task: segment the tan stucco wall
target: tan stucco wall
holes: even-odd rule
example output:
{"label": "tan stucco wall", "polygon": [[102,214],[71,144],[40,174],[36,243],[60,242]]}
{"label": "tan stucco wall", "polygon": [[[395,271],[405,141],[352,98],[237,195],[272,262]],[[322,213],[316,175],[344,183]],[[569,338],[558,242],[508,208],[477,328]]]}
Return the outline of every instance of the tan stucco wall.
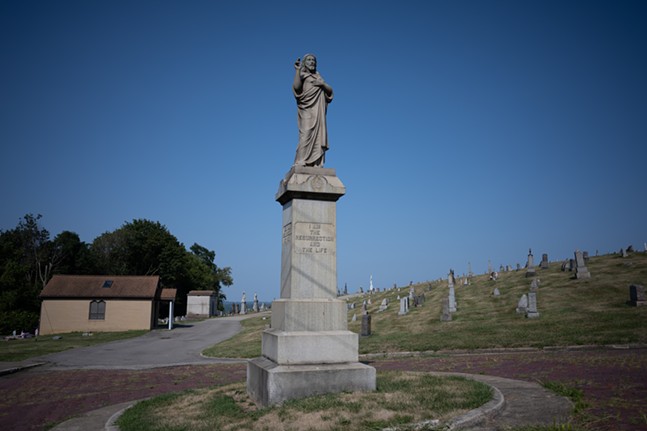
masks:
{"label": "tan stucco wall", "polygon": [[87,332],[114,332],[130,330],[150,330],[152,319],[152,301],[138,300],[106,300],[105,320],[89,320],[90,300],[44,300],[41,306],[40,335],[80,331]]}

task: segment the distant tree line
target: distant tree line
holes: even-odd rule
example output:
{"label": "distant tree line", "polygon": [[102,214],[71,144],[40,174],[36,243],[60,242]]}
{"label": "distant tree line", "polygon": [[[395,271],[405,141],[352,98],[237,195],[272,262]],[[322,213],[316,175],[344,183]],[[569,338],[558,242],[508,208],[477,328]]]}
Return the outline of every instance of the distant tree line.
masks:
{"label": "distant tree line", "polygon": [[39,293],[54,274],[87,275],[159,275],[162,286],[177,289],[176,315],[186,313],[186,296],[190,290],[211,290],[217,293],[219,309],[223,309],[224,294],[221,287],[234,284],[230,267],[219,268],[215,263],[216,253],[196,243],[187,250],[167,228],[158,222],[142,219],[127,222],[114,231],[101,234],[89,244],[82,242],[76,233],[65,230],[50,240],[50,232],[40,225],[41,215],[26,214],[13,230],[0,230],[0,333],[4,334],[16,330],[33,331],[38,325],[40,310]]}

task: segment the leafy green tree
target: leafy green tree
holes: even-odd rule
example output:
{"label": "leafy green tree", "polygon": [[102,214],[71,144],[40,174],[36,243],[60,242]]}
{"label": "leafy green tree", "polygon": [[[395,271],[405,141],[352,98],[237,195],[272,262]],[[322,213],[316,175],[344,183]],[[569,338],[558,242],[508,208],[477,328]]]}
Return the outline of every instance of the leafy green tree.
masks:
{"label": "leafy green tree", "polygon": [[40,292],[51,277],[53,270],[59,261],[59,257],[54,251],[49,232],[39,225],[40,215],[27,214],[19,222],[16,228],[6,231],[0,231],[0,331],[4,333],[14,330],[25,330],[32,331],[36,328],[39,316],[40,302],[38,298]]}
{"label": "leafy green tree", "polygon": [[52,246],[53,252],[57,257],[58,262],[53,271],[58,274],[92,274],[92,266],[90,260],[88,245],[80,240],[79,235],[73,232],[67,231],[63,231],[54,238]]}
{"label": "leafy green tree", "polygon": [[194,242],[190,249],[194,256],[200,260],[208,270],[208,281],[201,290],[212,290],[218,294],[218,310],[224,310],[224,301],[226,300],[226,296],[222,290],[222,286],[231,286],[233,283],[233,279],[230,267],[219,268],[215,263],[215,251],[210,250]]}
{"label": "leafy green tree", "polygon": [[106,232],[95,239],[91,245],[90,249],[96,272],[101,274],[124,275],[159,275],[163,285],[170,286],[174,285],[181,276],[184,269],[184,256],[186,251],[183,245],[169,232],[167,228],[159,223],[143,219],[138,219],[126,224],[113,232]]}

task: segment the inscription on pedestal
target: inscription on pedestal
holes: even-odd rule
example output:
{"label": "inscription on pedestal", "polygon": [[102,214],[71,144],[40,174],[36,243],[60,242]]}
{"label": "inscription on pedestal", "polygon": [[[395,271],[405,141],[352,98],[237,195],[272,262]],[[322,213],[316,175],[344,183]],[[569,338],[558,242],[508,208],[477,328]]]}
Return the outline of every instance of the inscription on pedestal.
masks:
{"label": "inscription on pedestal", "polygon": [[292,223],[289,223],[283,227],[282,243],[284,244],[289,243],[291,239],[292,229]]}
{"label": "inscription on pedestal", "polygon": [[294,251],[299,254],[325,254],[334,255],[336,250],[335,233],[335,225],[328,223],[313,223],[297,222],[294,226]]}

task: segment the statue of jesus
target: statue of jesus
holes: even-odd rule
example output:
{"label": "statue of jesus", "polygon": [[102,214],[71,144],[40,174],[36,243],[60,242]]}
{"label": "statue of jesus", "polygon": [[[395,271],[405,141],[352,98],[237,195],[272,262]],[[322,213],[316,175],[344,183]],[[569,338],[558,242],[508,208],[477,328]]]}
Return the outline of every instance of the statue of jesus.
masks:
{"label": "statue of jesus", "polygon": [[333,89],[323,79],[317,71],[317,61],[315,56],[307,53],[302,60],[298,58],[294,65],[295,71],[293,86],[293,92],[297,103],[299,138],[294,165],[301,166],[323,167],[325,159],[325,152],[329,149],[326,120],[327,105],[333,100]]}

